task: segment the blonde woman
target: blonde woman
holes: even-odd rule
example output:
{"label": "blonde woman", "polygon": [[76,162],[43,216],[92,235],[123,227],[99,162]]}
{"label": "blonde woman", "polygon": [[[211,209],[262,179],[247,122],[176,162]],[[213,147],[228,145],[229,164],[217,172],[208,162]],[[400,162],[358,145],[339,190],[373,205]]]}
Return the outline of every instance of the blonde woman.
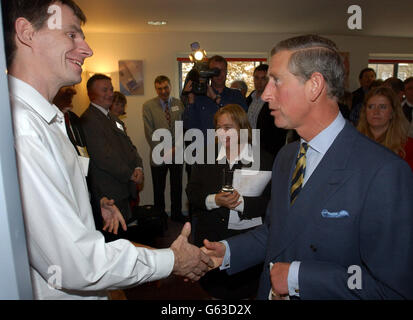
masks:
{"label": "blonde woman", "polygon": [[[221,108],[214,114],[214,124],[220,144],[216,143],[215,150],[214,163],[193,164],[191,177],[186,190],[193,212],[194,244],[202,247],[204,239],[219,241],[250,230],[263,223],[267,205],[270,198],[271,181],[268,181],[261,193],[254,196],[243,194],[234,184],[232,192],[223,188],[224,170],[240,170],[240,174],[246,170],[255,170],[259,158],[259,167],[260,174],[272,173],[272,157],[261,149],[259,157],[253,150],[251,146],[251,130],[247,114],[240,105],[232,104]],[[255,297],[258,285],[258,281],[263,265],[259,265],[234,275],[230,276],[224,271],[214,270],[205,275],[200,281],[201,286],[214,298],[223,299],[242,299]],[[240,132],[243,128],[248,131],[248,139],[240,139]]]}
{"label": "blonde woman", "polygon": [[411,151],[412,139],[408,137],[408,132],[409,124],[403,113],[400,102],[396,94],[388,87],[381,86],[371,90],[366,97],[361,111],[359,123],[357,128],[360,132],[391,150],[407,161],[413,170],[413,156]]}

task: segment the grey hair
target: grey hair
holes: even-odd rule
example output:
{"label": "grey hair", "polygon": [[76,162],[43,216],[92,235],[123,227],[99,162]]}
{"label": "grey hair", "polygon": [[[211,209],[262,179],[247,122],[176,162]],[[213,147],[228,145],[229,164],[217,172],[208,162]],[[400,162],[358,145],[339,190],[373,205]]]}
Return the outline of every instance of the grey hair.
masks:
{"label": "grey hair", "polygon": [[244,90],[246,92],[248,91],[248,87],[246,83],[244,82],[246,81],[240,80],[236,80],[232,82],[231,85],[235,85],[234,84],[238,85],[239,89],[242,91]]}
{"label": "grey hair", "polygon": [[316,35],[304,35],[287,39],[280,42],[272,49],[271,56],[283,50],[293,51],[288,64],[289,71],[296,76],[302,79],[304,82],[308,80],[314,72],[319,72],[324,78],[327,84],[327,92],[330,97],[339,100],[344,94],[344,83],[345,73],[344,64],[341,56],[335,43],[329,39]]}

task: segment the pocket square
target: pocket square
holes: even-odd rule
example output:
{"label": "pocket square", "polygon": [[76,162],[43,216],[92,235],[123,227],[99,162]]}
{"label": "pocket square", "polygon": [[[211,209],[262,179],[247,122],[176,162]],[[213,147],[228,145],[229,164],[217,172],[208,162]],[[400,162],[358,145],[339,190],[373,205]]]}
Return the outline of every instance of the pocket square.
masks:
{"label": "pocket square", "polygon": [[338,212],[330,212],[326,209],[323,209],[321,212],[322,217],[327,218],[340,218],[349,217],[349,213],[345,210],[342,210]]}

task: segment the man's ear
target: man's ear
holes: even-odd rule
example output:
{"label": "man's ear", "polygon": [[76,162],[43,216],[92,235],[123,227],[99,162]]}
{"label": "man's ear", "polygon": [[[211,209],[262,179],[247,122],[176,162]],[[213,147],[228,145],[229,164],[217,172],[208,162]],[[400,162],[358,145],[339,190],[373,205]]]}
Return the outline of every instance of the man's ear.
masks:
{"label": "man's ear", "polygon": [[32,47],[33,36],[34,36],[35,31],[33,25],[26,19],[22,17],[19,17],[15,22],[16,38],[17,42],[27,46]]}
{"label": "man's ear", "polygon": [[315,102],[320,96],[324,89],[326,89],[326,85],[325,80],[321,73],[317,72],[315,72],[311,75],[310,79],[307,80],[306,85],[306,89],[305,87],[307,97],[308,97],[311,102]]}

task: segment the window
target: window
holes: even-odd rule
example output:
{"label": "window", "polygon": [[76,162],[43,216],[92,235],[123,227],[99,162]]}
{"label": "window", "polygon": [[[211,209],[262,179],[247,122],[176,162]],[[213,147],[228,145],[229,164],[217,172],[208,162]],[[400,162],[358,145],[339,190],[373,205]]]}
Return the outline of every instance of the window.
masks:
{"label": "window", "polygon": [[377,75],[377,79],[385,80],[391,77],[396,77],[404,81],[407,78],[413,76],[413,60],[394,60],[374,59],[370,59],[368,66],[369,67],[375,70]]}
{"label": "window", "polygon": [[[258,65],[263,63],[267,63],[267,58],[226,58],[228,65],[227,81],[226,82],[227,87],[229,87],[233,80],[242,80],[246,82],[248,88],[247,97],[254,89],[253,74],[254,70]],[[178,58],[179,75],[180,91],[181,93],[188,72],[192,69],[193,63],[187,58]]]}

